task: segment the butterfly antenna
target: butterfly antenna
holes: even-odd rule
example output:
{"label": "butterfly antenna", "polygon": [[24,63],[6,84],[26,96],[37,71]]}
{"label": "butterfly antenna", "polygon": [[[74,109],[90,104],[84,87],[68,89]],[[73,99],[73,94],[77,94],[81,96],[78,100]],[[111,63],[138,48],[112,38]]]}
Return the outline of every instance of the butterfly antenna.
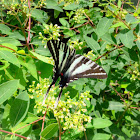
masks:
{"label": "butterfly antenna", "polygon": [[63,88],[61,86],[61,90],[59,94],[55,103],[54,108],[56,108],[60,99],[62,94]]}
{"label": "butterfly antenna", "polygon": [[54,83],[54,80],[50,85],[45,95],[43,100],[42,105],[45,104],[45,101],[49,92],[50,89]]}

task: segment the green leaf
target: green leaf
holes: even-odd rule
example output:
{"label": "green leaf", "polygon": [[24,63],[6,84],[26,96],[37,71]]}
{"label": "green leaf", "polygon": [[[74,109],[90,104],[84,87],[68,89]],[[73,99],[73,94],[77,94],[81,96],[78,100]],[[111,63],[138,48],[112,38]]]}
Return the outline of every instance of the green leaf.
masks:
{"label": "green leaf", "polygon": [[105,17],[103,18],[99,21],[99,22],[97,26],[96,33],[100,36],[101,36],[108,32],[109,29],[112,24],[112,23],[114,19],[110,19]]}
{"label": "green leaf", "polygon": [[51,5],[47,5],[47,9],[53,9],[58,11],[63,12],[63,9],[62,9],[58,6]]}
{"label": "green leaf", "polygon": [[136,44],[140,52],[140,40],[138,40],[137,39]]}
{"label": "green leaf", "polygon": [[40,60],[46,63],[52,64],[53,65],[52,61],[51,63],[49,57],[46,57],[38,54],[34,52],[30,51],[30,52]]}
{"label": "green leaf", "polygon": [[111,135],[103,133],[96,133],[93,138],[92,140],[109,140],[111,136]]}
{"label": "green leaf", "polygon": [[9,118],[9,114],[11,106],[8,104],[6,104],[4,110],[4,112],[2,118],[2,127],[4,128],[8,128],[8,126],[10,123]]}
{"label": "green leaf", "polygon": [[18,32],[19,31],[15,31],[13,32],[8,36],[11,38],[17,39],[20,40],[25,41],[25,37]]}
{"label": "green leaf", "polygon": [[3,70],[7,68],[10,64],[6,61],[4,60],[0,60],[0,61],[2,64],[0,66],[0,70]]}
{"label": "green leaf", "polygon": [[[6,50],[11,52],[13,52],[13,50],[17,51],[17,47],[15,45],[12,44],[9,44],[9,43],[2,43],[3,46],[5,46],[5,48],[4,47],[0,47],[0,50]],[[8,47],[7,49],[6,47]],[[11,49],[9,49],[10,47]],[[11,49],[12,49],[12,50]]]}
{"label": "green leaf", "polygon": [[66,22],[68,21],[63,18],[59,18],[60,23],[65,27],[68,27],[69,29],[70,26],[68,22]]}
{"label": "green leaf", "polygon": [[119,36],[119,37],[121,41],[124,45],[126,47],[131,49],[133,45],[133,38],[134,40],[133,30],[129,30],[125,29],[121,31],[118,36]]}
{"label": "green leaf", "polygon": [[6,25],[4,24],[0,24],[0,30],[2,34],[6,34],[10,35],[12,33],[10,28]]}
{"label": "green leaf", "polygon": [[20,67],[20,64],[17,58],[14,54],[9,51],[5,50],[0,50],[0,58],[2,58],[15,65],[19,67]]}
{"label": "green leaf", "polygon": [[12,126],[14,126],[20,123],[25,117],[27,113],[29,106],[29,97],[27,93],[27,91],[23,91],[25,92],[20,93],[14,101],[11,107],[10,112],[10,122]]}
{"label": "green leaf", "polygon": [[101,35],[102,40],[104,40],[111,44],[116,44],[116,40],[111,34],[107,33],[105,34],[102,36]]}
{"label": "green leaf", "polygon": [[0,104],[1,104],[11,97],[16,91],[18,87],[19,81],[20,80],[13,80],[6,82],[0,85]]}
{"label": "green leaf", "polygon": [[58,131],[58,124],[57,123],[53,123],[49,125],[41,132],[41,136],[46,139],[48,139],[52,138],[54,134]]}
{"label": "green leaf", "polygon": [[48,16],[46,12],[42,10],[38,9],[33,9],[31,12],[31,16],[37,20],[38,21],[42,23],[45,23],[45,20],[48,19]]}
{"label": "green leaf", "polygon": [[12,44],[16,46],[22,46],[20,42],[17,40],[13,38],[7,37],[0,37],[0,44],[5,43],[9,42],[7,43]]}
{"label": "green leaf", "polygon": [[37,76],[37,71],[35,63],[33,59],[31,58],[33,57],[27,56],[26,55],[25,60],[21,57],[19,57],[19,62],[20,60],[21,65],[25,66],[30,72],[32,76],[36,79],[38,79]]}
{"label": "green leaf", "polygon": [[87,128],[93,128],[98,129],[108,127],[112,125],[112,122],[110,120],[106,119],[99,118],[95,118],[91,121],[92,122],[87,124]]}
{"label": "green leaf", "polygon": [[63,8],[63,9],[68,10],[76,10],[79,6],[74,3],[70,4]]}
{"label": "green leaf", "polygon": [[[36,49],[35,49],[35,53],[45,56],[51,56],[51,55],[50,51],[42,46],[40,47],[39,47]],[[31,52],[32,54],[32,51],[30,51]],[[34,53],[34,52],[33,52],[33,53]]]}
{"label": "green leaf", "polygon": [[89,47],[96,53],[98,54],[97,50],[100,50],[100,46],[97,41],[96,42],[93,38],[86,36],[84,36],[84,38]]}
{"label": "green leaf", "polygon": [[110,101],[109,104],[109,105],[108,109],[111,110],[120,111],[124,111],[123,107],[125,106],[122,104],[122,103],[114,101]]}

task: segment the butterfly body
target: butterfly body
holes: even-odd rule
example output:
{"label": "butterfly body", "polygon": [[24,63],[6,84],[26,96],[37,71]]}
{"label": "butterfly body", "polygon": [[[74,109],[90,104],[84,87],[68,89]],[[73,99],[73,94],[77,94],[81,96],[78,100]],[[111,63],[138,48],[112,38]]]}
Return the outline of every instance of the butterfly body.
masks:
{"label": "butterfly body", "polygon": [[45,96],[44,99],[43,103],[45,103],[46,98],[49,91],[52,85],[56,83],[57,79],[60,77],[61,79],[59,83],[61,90],[57,99],[55,106],[56,107],[61,96],[63,87],[67,86],[69,83],[80,78],[88,78],[103,79],[107,78],[107,75],[103,68],[101,67],[93,61],[91,60],[90,59],[78,54],[75,54],[75,50],[71,51],[69,47],[63,43],[59,41],[49,41],[47,44],[47,45],[54,60],[55,64],[54,68],[54,72],[53,81],[49,87]]}

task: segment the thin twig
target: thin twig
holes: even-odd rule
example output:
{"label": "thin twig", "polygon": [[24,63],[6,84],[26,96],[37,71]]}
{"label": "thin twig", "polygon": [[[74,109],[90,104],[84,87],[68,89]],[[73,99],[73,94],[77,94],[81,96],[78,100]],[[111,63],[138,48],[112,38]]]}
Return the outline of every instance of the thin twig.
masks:
{"label": "thin twig", "polygon": [[94,61],[96,61],[106,55],[115,50],[124,46],[125,45],[120,45],[122,46],[119,46],[110,51],[107,52],[95,59]]}
{"label": "thin twig", "polygon": [[39,119],[35,121],[33,121],[33,122],[26,125],[16,130],[15,131],[15,132],[25,127],[35,123],[41,120],[43,120],[41,119],[43,118]]}
{"label": "thin twig", "polygon": [[0,131],[8,134],[17,136],[21,138],[30,140],[32,140],[28,138],[18,134],[7,131],[0,129]]}
{"label": "thin twig", "polygon": [[86,13],[83,14],[88,18],[89,22],[91,22],[92,26],[94,26],[94,24],[90,18],[86,15]]}

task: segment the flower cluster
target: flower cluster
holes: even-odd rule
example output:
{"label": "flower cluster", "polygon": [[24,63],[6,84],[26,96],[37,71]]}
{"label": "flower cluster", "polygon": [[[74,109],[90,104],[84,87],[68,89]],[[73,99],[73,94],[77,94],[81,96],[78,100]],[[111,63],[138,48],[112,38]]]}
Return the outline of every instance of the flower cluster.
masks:
{"label": "flower cluster", "polygon": [[59,35],[60,27],[56,24],[53,26],[52,22],[50,25],[46,24],[44,24],[45,29],[43,29],[45,35],[46,34],[49,36],[47,37],[43,36],[41,32],[39,34],[40,38],[39,36],[39,39],[42,39],[42,43],[44,43],[49,40],[57,40],[60,35],[60,33]]}
{"label": "flower cluster", "polygon": [[69,42],[69,47],[73,49],[73,48],[78,49],[82,49],[83,45],[83,42],[79,42],[79,39],[73,41],[71,40],[69,40],[68,44]]}
{"label": "flower cluster", "polygon": [[87,54],[84,54],[84,56],[92,60],[94,60],[96,56],[94,54],[92,49],[90,52],[89,50]]}
{"label": "flower cluster", "polygon": [[45,78],[40,80],[40,83],[36,84],[33,80],[32,86],[31,84],[28,91],[30,92],[30,98],[33,99],[34,97],[36,104],[33,108],[37,109],[37,113],[40,113],[45,114],[46,110],[48,115],[50,111],[52,113],[53,113],[57,120],[60,121],[61,124],[64,130],[69,129],[77,129],[80,131],[85,131],[85,129],[86,123],[91,121],[91,117],[87,115],[87,111],[86,102],[87,101],[92,97],[89,93],[89,91],[84,92],[72,99],[70,97],[68,92],[65,93],[64,96],[63,100],[60,100],[57,107],[55,108],[54,106],[56,101],[57,95],[58,86],[52,87],[46,100],[44,105],[42,105],[42,103],[44,96],[42,96],[46,93],[47,87],[48,89],[50,82],[48,81],[50,80]]}
{"label": "flower cluster", "polygon": [[75,13],[75,16],[73,18],[74,22],[77,23],[81,23],[81,19],[82,20],[86,17],[83,16],[85,12],[83,8],[79,9],[77,9]]}
{"label": "flower cluster", "polygon": [[128,68],[127,72],[128,70],[128,74],[129,72],[131,74],[131,78],[129,79],[134,80],[140,80],[140,76],[139,65],[136,61],[133,65],[132,63],[132,66]]}

